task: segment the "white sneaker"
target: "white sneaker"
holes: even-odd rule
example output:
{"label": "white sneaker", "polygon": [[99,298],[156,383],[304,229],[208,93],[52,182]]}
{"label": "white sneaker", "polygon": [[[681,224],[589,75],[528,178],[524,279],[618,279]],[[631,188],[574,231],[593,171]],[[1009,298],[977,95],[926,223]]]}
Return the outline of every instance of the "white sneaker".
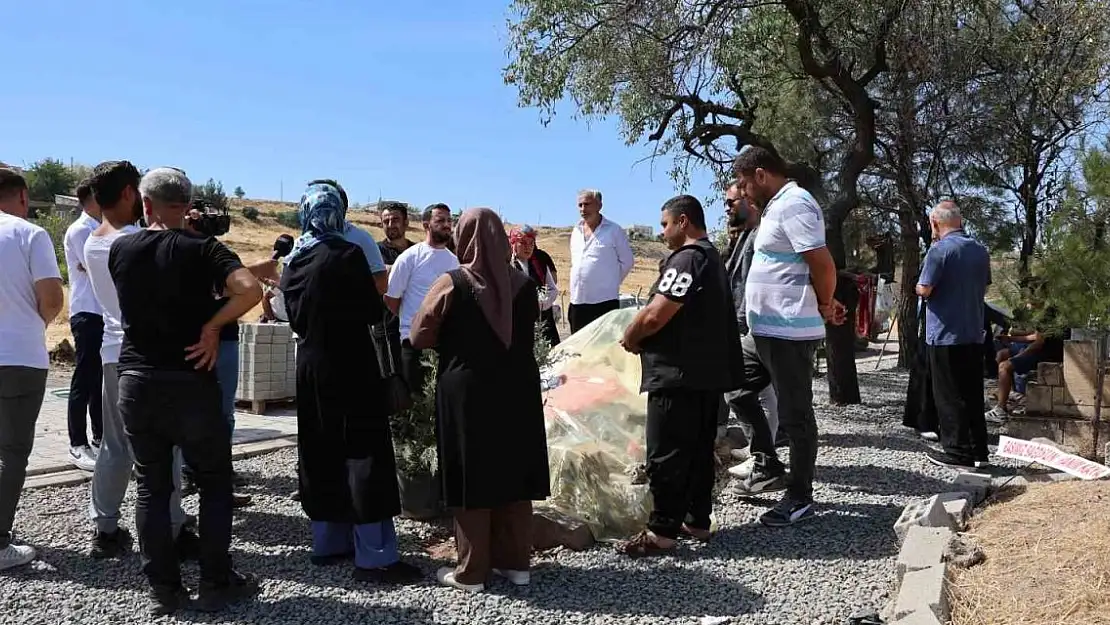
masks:
{"label": "white sneaker", "polygon": [[728,471],[731,475],[735,476],[741,479],[746,479],[753,471],[755,464],[755,458],[751,457],[740,464],[729,468]]}
{"label": "white sneaker", "polygon": [[923,439],[929,441],[934,441],[934,442],[939,440],[939,436],[937,432],[927,431],[924,432],[920,432],[919,436]]}
{"label": "white sneaker", "polygon": [[70,461],[78,469],[89,472],[93,472],[95,468],[96,460],[95,456],[93,455],[89,446],[83,446],[71,447],[70,452]]}
{"label": "white sneaker", "polygon": [[1005,410],[1005,409],[999,406],[996,406],[985,413],[985,419],[988,423],[997,424],[1002,424],[1009,418],[1009,414]]}
{"label": "white sneaker", "polygon": [[94,440],[90,445],[89,450],[90,448],[90,453],[93,458],[98,458],[100,450],[100,442]]}
{"label": "white sneaker", "polygon": [[500,569],[494,568],[491,572],[495,575],[505,578],[511,583],[517,586],[526,586],[530,584],[530,572],[527,571]]}
{"label": "white sneaker", "polygon": [[4,570],[25,565],[33,561],[36,557],[36,552],[31,546],[9,544],[10,545],[0,551],[0,570]]}
{"label": "white sneaker", "polygon": [[456,581],[455,576],[455,569],[450,567],[439,568],[436,574],[437,581],[443,585],[470,592],[479,592],[485,589],[484,584],[466,584]]}

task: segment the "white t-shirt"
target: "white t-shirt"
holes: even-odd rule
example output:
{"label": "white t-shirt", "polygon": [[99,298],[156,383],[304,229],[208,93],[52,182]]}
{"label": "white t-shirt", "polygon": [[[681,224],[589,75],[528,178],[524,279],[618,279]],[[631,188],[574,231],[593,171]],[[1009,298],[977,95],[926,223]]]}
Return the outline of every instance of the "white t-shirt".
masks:
{"label": "white t-shirt", "polygon": [[101,225],[98,221],[82,211],[76,221],[68,227],[64,239],[64,249],[69,279],[69,313],[70,317],[80,313],[91,313],[97,315],[101,315],[101,309],[91,288],[88,277],[86,272],[79,268],[84,266],[83,258],[85,241]]}
{"label": "white t-shirt", "polygon": [[459,263],[455,254],[446,249],[435,249],[423,241],[408,248],[399,255],[390,270],[386,295],[391,298],[401,300],[399,312],[400,335],[402,340],[408,339],[412,321],[420,307],[431,286],[441,275],[459,267]]}
{"label": "white t-shirt", "polygon": [[109,271],[108,262],[111,246],[120,237],[137,232],[141,229],[134,225],[129,225],[121,229],[103,236],[90,235],[85,242],[83,258],[91,288],[102,310],[104,325],[103,339],[101,349],[101,359],[103,364],[118,364],[121,346],[124,334],[122,329],[120,308],[117,291]]}
{"label": "white t-shirt", "polygon": [[45,229],[23,219],[0,212],[0,366],[20,366],[41,369],[49,369],[49,358],[45,340],[46,325],[39,314],[34,284],[42,279],[61,279],[53,244]]}
{"label": "white t-shirt", "polygon": [[745,300],[748,324],[753,335],[793,340],[817,340],[825,337],[824,321],[819,312],[816,294],[811,284],[809,267],[801,254],[825,246],[825,227],[820,206],[810,194],[793,182],[788,182],[770,201],[764,211],[756,234],[752,264],[746,281]]}

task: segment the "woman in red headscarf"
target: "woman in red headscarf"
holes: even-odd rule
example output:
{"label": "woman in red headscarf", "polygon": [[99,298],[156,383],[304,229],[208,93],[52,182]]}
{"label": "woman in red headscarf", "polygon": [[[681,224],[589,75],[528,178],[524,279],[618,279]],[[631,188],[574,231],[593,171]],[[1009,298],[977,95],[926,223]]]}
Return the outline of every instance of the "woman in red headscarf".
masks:
{"label": "woman in red headscarf", "polygon": [[554,268],[542,259],[536,246],[536,232],[531,226],[525,225],[511,230],[509,239],[512,252],[510,266],[530,277],[537,287],[543,336],[551,346],[559,345],[560,340],[553,309],[558,293]]}
{"label": "woman in red headscarf", "polygon": [[436,576],[442,584],[469,591],[482,591],[491,572],[519,586],[530,583],[532,501],[545,499],[550,493],[547,450],[539,372],[534,355],[534,328],[540,310],[535,286],[526,275],[509,267],[510,251],[501,220],[491,209],[479,208],[465,211],[454,228],[460,268],[444,275],[433,284],[413,322],[410,339],[416,349],[435,348],[439,354],[436,403],[438,458],[446,506],[455,511],[458,567],[440,569]]}

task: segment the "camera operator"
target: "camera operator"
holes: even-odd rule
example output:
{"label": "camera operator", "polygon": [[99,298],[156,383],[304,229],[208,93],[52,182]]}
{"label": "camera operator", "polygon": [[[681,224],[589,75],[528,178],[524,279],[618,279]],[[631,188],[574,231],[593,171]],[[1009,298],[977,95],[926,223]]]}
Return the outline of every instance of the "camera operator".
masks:
{"label": "camera operator", "polygon": [[[190,598],[182,583],[169,520],[173,445],[180,447],[200,489],[201,581],[193,609],[212,612],[257,591],[257,581],[233,571],[229,551],[232,520],[231,448],[228,424],[221,412],[220,386],[213,370],[218,358],[220,331],[261,301],[261,285],[235,254],[212,237],[199,236],[184,229],[192,191],[191,181],[178,169],[160,168],[148,172],[139,185],[148,228],[117,240],[109,255],[109,269],[118,293],[124,333],[118,368],[120,409],[138,466],[137,526],[146,576],[152,587],[152,614],[169,614],[184,606]],[[225,283],[229,298],[213,315],[212,286],[217,282]]]}

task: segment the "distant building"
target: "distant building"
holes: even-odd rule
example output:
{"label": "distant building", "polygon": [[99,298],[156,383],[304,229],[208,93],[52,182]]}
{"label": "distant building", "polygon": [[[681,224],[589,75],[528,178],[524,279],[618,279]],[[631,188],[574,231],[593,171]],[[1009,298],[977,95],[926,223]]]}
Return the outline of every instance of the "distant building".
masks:
{"label": "distant building", "polygon": [[79,209],[78,197],[72,196],[57,194],[54,197],[54,206],[56,211],[61,212],[67,212],[75,214]]}
{"label": "distant building", "polygon": [[630,240],[651,240],[655,238],[654,229],[652,226],[644,225],[633,225],[627,228],[627,235]]}

